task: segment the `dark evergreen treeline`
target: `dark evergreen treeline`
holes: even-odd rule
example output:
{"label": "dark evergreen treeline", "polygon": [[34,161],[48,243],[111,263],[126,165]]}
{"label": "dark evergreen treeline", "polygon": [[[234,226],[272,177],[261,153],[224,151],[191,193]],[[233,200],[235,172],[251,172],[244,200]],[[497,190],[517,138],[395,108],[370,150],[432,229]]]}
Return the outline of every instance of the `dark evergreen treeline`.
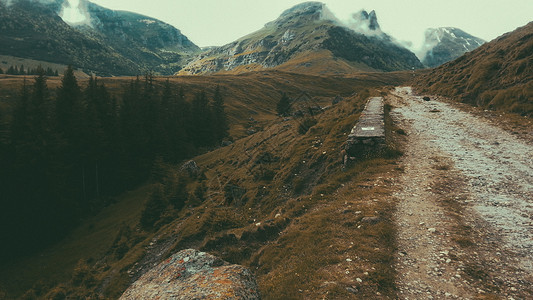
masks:
{"label": "dark evergreen treeline", "polygon": [[45,70],[40,69],[32,84],[25,82],[14,110],[11,124],[1,123],[0,135],[0,196],[1,239],[5,242],[2,250],[12,254],[41,247],[59,238],[77,223],[80,218],[99,209],[110,197],[133,187],[148,179],[154,161],[176,163],[198,152],[198,149],[218,145],[227,135],[228,127],[224,110],[224,101],[219,87],[210,98],[205,91],[197,93],[191,101],[186,101],[184,88],[176,89],[168,81],[159,85],[151,75],[131,81],[125,89],[121,99],[116,99],[98,79],[91,77],[86,87],[81,88],[70,66],[65,72],[61,85],[54,94],[48,89]]}
{"label": "dark evergreen treeline", "polygon": [[[56,69],[55,71],[49,67],[45,69],[41,68],[43,67],[38,67],[34,69],[30,68],[25,69],[23,64],[20,68],[16,65],[11,65],[5,72],[5,74],[12,75],[39,75],[40,69],[44,70],[46,76],[59,76],[59,73]],[[4,74],[4,72],[0,67],[0,74]]]}

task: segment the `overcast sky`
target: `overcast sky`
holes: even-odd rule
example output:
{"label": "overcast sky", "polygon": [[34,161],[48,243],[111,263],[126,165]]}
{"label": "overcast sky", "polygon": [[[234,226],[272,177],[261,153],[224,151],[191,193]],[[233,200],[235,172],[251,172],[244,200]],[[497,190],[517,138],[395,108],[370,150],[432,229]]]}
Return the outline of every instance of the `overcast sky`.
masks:
{"label": "overcast sky", "polygon": [[[533,21],[533,0],[323,0],[340,20],[345,20],[353,13],[363,9],[376,11],[379,22],[383,31],[402,41],[412,41],[415,49],[422,43],[425,29],[437,27],[457,27],[473,35],[489,41],[503,34]],[[238,38],[262,28],[264,24],[275,19],[285,10],[304,1],[298,0],[131,0],[90,0],[109,9],[132,11],[156,18],[173,25],[199,46],[220,46],[233,41]]]}

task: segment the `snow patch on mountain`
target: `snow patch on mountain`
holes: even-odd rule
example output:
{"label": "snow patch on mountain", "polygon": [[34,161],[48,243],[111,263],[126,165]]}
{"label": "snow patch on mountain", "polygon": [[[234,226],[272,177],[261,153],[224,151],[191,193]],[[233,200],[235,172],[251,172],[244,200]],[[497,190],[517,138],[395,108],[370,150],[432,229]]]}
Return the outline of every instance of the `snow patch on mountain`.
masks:
{"label": "snow patch on mountain", "polygon": [[457,28],[451,27],[444,27],[440,28],[430,28],[425,31],[425,39],[422,47],[414,51],[417,56],[422,62],[428,66],[433,67],[454,59],[457,58],[465,53],[473,50],[484,44],[486,42],[479,38],[473,36]]}

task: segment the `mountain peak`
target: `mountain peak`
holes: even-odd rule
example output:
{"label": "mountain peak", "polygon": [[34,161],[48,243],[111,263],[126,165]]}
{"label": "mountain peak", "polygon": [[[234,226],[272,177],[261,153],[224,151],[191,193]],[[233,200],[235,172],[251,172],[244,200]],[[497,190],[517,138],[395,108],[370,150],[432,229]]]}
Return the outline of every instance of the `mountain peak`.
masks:
{"label": "mountain peak", "polygon": [[437,66],[454,59],[464,54],[465,53],[474,50],[486,42],[484,40],[471,35],[458,28],[452,27],[442,27],[438,28],[430,28],[425,31],[425,39],[423,47],[419,54],[419,57],[426,66],[431,67]]}
{"label": "mountain peak", "polygon": [[266,24],[266,27],[273,26],[281,27],[284,26],[294,26],[303,25],[323,20],[337,21],[333,13],[328,9],[324,3],[313,1],[309,1],[311,2],[306,2],[296,5],[291,8],[286,10],[274,21]]}
{"label": "mountain peak", "polygon": [[347,23],[347,27],[355,31],[356,32],[371,36],[375,35],[379,35],[383,34],[377,19],[377,14],[373,9],[369,14],[366,10],[362,10],[358,12],[351,15],[351,19]]}
{"label": "mountain peak", "polygon": [[280,18],[282,18],[293,15],[305,15],[314,14],[321,11],[325,4],[321,2],[313,1],[308,1],[310,2],[306,2],[298,4],[289,9],[286,10],[281,14]]}

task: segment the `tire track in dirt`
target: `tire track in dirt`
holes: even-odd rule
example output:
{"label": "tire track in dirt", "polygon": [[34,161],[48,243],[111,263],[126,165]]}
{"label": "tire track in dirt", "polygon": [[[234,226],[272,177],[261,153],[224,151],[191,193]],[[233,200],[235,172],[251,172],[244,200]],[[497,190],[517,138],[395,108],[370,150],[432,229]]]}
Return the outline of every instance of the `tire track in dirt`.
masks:
{"label": "tire track in dirt", "polygon": [[398,228],[398,248],[397,261],[399,296],[404,299],[435,298],[468,298],[490,295],[519,299],[532,297],[533,249],[533,146],[490,124],[483,120],[443,102],[427,101],[413,95],[410,88],[397,88],[388,99],[394,107],[393,117],[408,134],[408,142],[403,160],[404,172],[396,197],[399,201],[396,216]]}

